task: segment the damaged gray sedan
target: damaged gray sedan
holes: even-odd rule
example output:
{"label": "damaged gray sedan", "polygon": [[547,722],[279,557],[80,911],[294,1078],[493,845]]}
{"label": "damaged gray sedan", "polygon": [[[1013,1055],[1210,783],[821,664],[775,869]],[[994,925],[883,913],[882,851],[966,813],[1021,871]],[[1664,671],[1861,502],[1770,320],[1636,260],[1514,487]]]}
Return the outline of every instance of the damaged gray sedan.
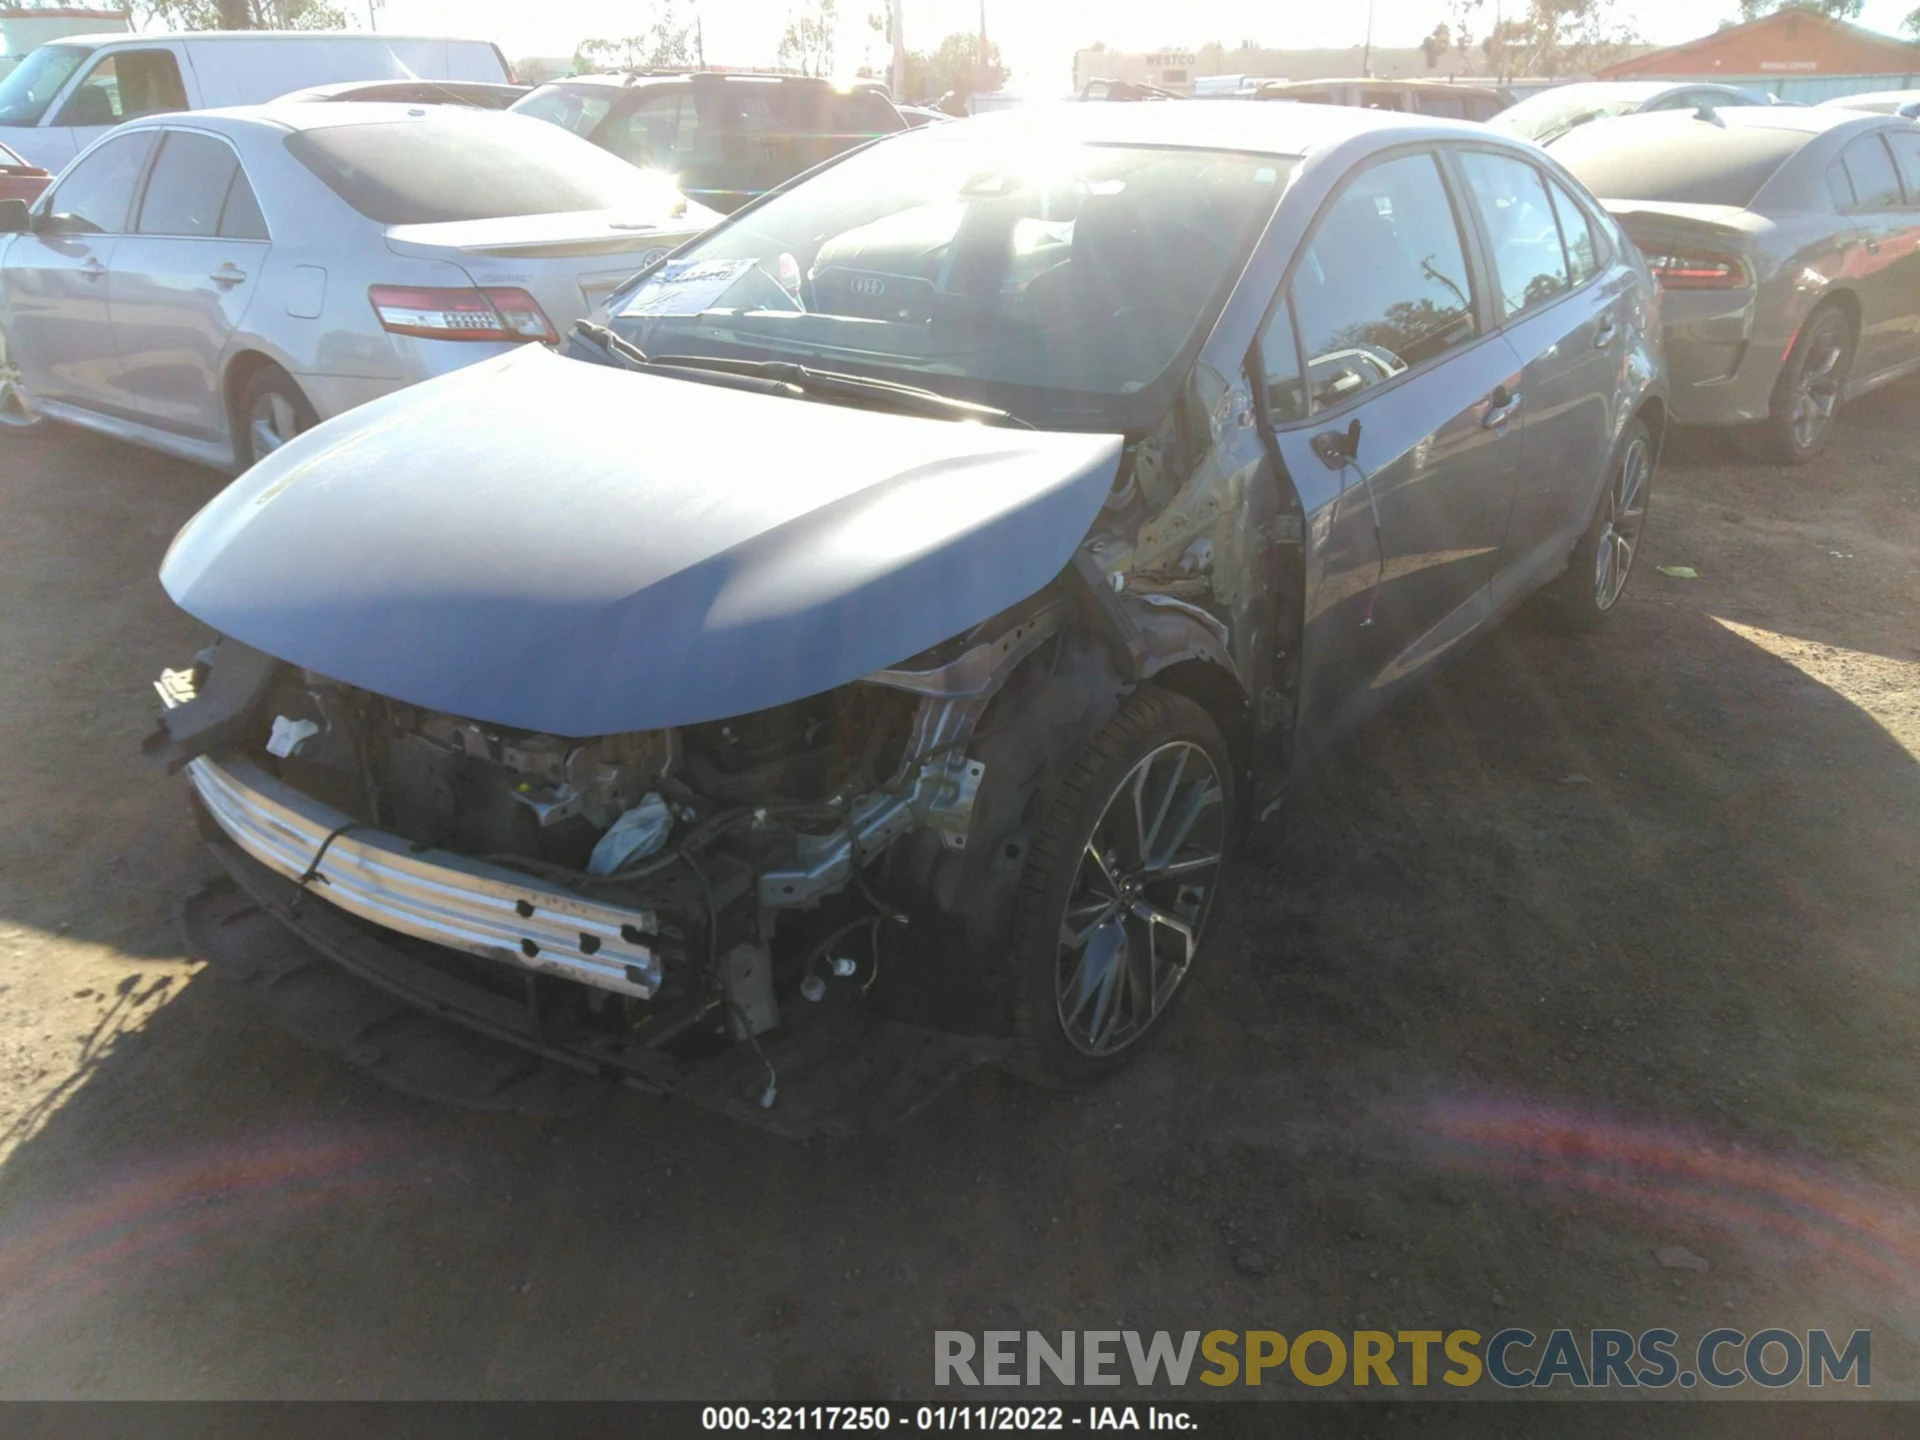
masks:
{"label": "damaged gray sedan", "polygon": [[1323,747],[1531,594],[1574,627],[1614,612],[1638,551],[1665,412],[1652,280],[1630,243],[1550,158],[1472,126],[1321,107],[1090,107],[928,128],[857,153],[767,197],[627,284],[556,353],[533,346],[365,406],[290,443],[219,496],[180,533],[161,571],[167,592],[220,638],[159,684],[167,707],[151,748],[190,776],[201,823],[228,877],[186,905],[189,943],[304,1032],[411,1090],[533,1110],[609,1076],[796,1133],[883,1124],[984,1059],[1053,1085],[1106,1075],[1162,1029],[1199,963],[1235,837]]}

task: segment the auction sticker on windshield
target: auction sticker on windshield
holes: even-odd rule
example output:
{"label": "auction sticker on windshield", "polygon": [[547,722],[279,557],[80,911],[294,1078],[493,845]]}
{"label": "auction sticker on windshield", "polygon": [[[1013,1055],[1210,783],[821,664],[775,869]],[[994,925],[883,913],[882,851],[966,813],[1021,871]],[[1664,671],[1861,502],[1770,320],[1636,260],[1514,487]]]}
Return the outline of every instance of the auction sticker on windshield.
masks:
{"label": "auction sticker on windshield", "polygon": [[754,259],[739,260],[686,260],[671,262],[639,288],[620,310],[622,317],[651,316],[696,316],[707,310],[748,271],[755,267]]}

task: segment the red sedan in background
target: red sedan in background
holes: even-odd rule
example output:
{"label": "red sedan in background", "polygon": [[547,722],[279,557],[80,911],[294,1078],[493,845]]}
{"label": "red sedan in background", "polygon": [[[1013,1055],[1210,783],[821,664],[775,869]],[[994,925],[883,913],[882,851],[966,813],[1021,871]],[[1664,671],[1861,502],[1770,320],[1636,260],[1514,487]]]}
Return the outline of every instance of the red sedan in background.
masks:
{"label": "red sedan in background", "polygon": [[21,156],[0,144],[0,199],[19,198],[31,204],[52,181],[51,172],[29,164]]}

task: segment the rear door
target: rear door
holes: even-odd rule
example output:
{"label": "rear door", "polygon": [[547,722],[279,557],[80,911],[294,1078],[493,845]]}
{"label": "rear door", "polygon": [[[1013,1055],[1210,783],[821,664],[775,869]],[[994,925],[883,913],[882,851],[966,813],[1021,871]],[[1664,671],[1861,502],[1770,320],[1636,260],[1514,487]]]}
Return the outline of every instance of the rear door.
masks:
{"label": "rear door", "polygon": [[28,391],[34,398],[104,411],[117,408],[120,361],[110,325],[108,276],[111,262],[129,224],[136,193],[156,138],[152,131],[140,130],[109,140],[74,163],[36,212],[33,232],[16,236],[6,252],[4,297],[11,345]]}
{"label": "rear door", "polygon": [[65,97],[53,124],[66,128],[75,151],[82,150],[119,123],[145,115],[185,111],[190,107],[177,54],[172,47],[157,45],[151,48],[113,48],[100,55]]}
{"label": "rear door", "polygon": [[[1519,365],[1504,337],[1486,334],[1489,315],[1470,259],[1470,234],[1436,152],[1416,148],[1367,164],[1347,179],[1318,219],[1264,335],[1274,445],[1290,474],[1337,471],[1342,493],[1310,537],[1300,730],[1309,747],[1376,704],[1471,631],[1490,612],[1489,586],[1505,540],[1519,467]],[[1297,337],[1301,398],[1289,419],[1285,382],[1274,388],[1286,357],[1289,325]],[[1352,435],[1353,464],[1338,453]]]}
{"label": "rear door", "polygon": [[1903,277],[1897,293],[1905,299],[1902,330],[1904,339],[1899,351],[1906,362],[1920,359],[1920,126],[1888,131],[1886,138],[1899,166],[1904,192],[1901,272]]}
{"label": "rear door", "polygon": [[121,360],[124,403],[146,421],[202,439],[224,435],[227,423],[222,387],[222,359],[230,339],[255,294],[268,257],[270,239],[254,192],[232,145],[223,137],[201,131],[170,129],[163,132],[131,233],[120,242],[110,268],[109,290],[112,325]]}
{"label": "rear door", "polygon": [[1847,272],[1854,284],[1861,311],[1861,334],[1851,370],[1853,380],[1868,379],[1908,359],[1910,317],[1914,308],[1913,223],[1892,154],[1880,132],[1858,136],[1841,151],[1840,162],[1851,182],[1854,202],[1849,215],[1855,226],[1855,247],[1848,256]]}
{"label": "rear door", "polygon": [[[1622,277],[1604,285],[1595,229],[1573,197],[1528,160],[1504,151],[1460,148],[1454,155],[1482,237],[1502,331],[1523,365],[1519,393],[1522,403],[1520,476],[1502,565],[1503,579],[1523,587],[1570,549],[1584,523],[1609,457],[1616,373],[1621,365],[1627,331]],[[1505,588],[1496,584],[1496,600],[1506,599]]]}

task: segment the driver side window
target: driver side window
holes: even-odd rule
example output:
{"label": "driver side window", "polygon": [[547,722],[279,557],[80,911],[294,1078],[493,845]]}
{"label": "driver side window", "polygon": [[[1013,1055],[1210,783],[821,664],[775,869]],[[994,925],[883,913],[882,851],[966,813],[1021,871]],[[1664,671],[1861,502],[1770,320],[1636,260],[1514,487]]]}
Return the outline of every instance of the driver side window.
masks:
{"label": "driver side window", "polygon": [[1320,412],[1473,340],[1477,331],[1470,275],[1458,221],[1434,155],[1425,151],[1370,165],[1349,181],[1324,216],[1295,271],[1290,294],[1307,363],[1310,408]]}
{"label": "driver side window", "polygon": [[187,104],[178,66],[172,52],[165,50],[111,52],[94,66],[63,106],[56,124],[77,127],[110,126],[142,115],[186,110]]}
{"label": "driver side window", "polygon": [[46,206],[47,230],[66,234],[119,234],[127,232],[135,189],[155,139],[152,130],[114,137],[85,156],[62,178]]}

